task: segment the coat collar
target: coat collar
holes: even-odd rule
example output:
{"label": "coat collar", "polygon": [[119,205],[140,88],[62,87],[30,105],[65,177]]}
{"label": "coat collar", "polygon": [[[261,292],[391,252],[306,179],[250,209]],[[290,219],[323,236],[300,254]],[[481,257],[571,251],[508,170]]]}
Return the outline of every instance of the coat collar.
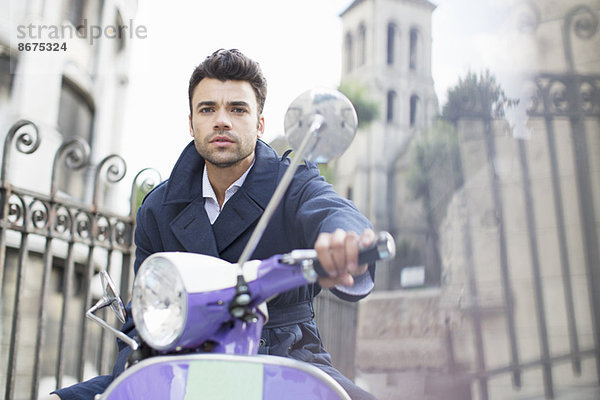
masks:
{"label": "coat collar", "polygon": [[[261,216],[277,185],[279,173],[279,159],[276,153],[270,146],[259,140],[256,145],[254,165],[251,169],[243,185],[225,205],[215,223],[211,226],[204,208],[204,200],[202,190],[202,175],[204,167],[204,160],[197,152],[192,142],[185,148],[172,171],[162,205],[182,203],[187,205],[170,224],[172,231],[187,251],[216,255],[232,243],[254,223]],[[211,230],[215,235],[210,235]]]}

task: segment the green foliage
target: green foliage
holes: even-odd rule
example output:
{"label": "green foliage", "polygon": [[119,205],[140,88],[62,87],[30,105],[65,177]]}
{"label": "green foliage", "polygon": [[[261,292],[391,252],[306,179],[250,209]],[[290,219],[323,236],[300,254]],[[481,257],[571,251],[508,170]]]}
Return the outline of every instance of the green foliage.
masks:
{"label": "green foliage", "polygon": [[496,118],[502,118],[505,114],[505,108],[518,104],[518,100],[508,98],[501,86],[497,82],[495,76],[488,70],[478,75],[470,71],[467,74],[464,78],[460,78],[458,84],[448,90],[447,101],[442,110],[442,117],[449,121],[455,121],[463,117]]}
{"label": "green foliage", "polygon": [[145,198],[154,188],[157,184],[149,184],[149,182],[143,182],[140,184],[136,184],[132,195],[133,199],[134,215],[136,214],[138,209],[141,205]]}
{"label": "green foliage", "polygon": [[143,190],[142,185],[136,185],[135,188],[134,193],[135,201],[134,199],[135,208],[136,214],[139,207],[140,207],[144,199],[148,192],[147,190]]}
{"label": "green foliage", "polygon": [[328,163],[323,163],[325,164],[320,164],[318,165],[320,173],[325,179],[328,183],[333,184],[335,181],[335,171],[333,167]]}
{"label": "green foliage", "polygon": [[369,125],[371,122],[379,117],[380,107],[376,101],[370,98],[367,89],[362,85],[356,82],[343,82],[337,89],[344,94],[353,104],[356,110],[358,119],[358,127],[363,128]]}
{"label": "green foliage", "polygon": [[407,172],[406,183],[409,194],[415,200],[420,200],[422,203],[427,231],[427,236],[430,241],[431,259],[426,266],[426,281],[439,283],[441,274],[441,260],[439,252],[439,235],[438,228],[445,214],[453,194],[462,184],[462,176],[460,172],[460,151],[456,132],[453,124],[440,119],[433,125],[431,130],[427,132],[413,145],[411,162]]}
{"label": "green foliage", "polygon": [[452,186],[445,191],[452,191],[461,186],[460,175],[456,171],[460,156],[457,137],[454,126],[442,120],[437,120],[431,129],[413,148],[411,164],[408,171],[406,184],[413,199],[423,199],[430,204],[431,191],[433,179],[437,178],[439,185]]}

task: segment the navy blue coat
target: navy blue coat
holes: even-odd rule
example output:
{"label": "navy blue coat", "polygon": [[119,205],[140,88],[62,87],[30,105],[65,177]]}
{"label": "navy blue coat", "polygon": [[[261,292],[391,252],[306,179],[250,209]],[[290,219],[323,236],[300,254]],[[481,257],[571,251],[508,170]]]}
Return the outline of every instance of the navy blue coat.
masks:
{"label": "navy blue coat", "polygon": [[[203,160],[197,152],[192,142],[184,149],[169,178],[149,194],[138,211],[135,235],[136,257],[134,268],[136,272],[143,261],[152,253],[166,251],[183,251],[212,255],[231,262],[236,262],[290,162],[286,157],[279,158],[273,149],[260,140],[257,142],[255,162],[244,183],[225,205],[212,226],[205,211],[202,189]],[[272,218],[251,259],[265,259],[275,254],[282,254],[298,248],[312,248],[320,232],[332,232],[338,228],[360,232],[372,226],[352,203],[338,195],[320,175],[316,164],[309,163],[299,167],[285,196]],[[268,302],[269,320],[263,331],[260,353],[291,357],[314,364],[329,373],[351,393],[357,389],[332,366],[330,356],[323,347],[313,317],[312,300],[321,289],[315,284],[286,292]],[[112,375],[100,377],[56,392],[64,399],[91,399],[94,393],[102,393],[112,379],[123,371],[130,349],[119,340],[120,351]],[[375,266],[370,266],[368,273],[360,277],[360,289],[332,289],[337,296],[350,301],[356,301],[368,294],[372,287]],[[128,320],[122,329],[132,337],[135,332],[132,320]]]}

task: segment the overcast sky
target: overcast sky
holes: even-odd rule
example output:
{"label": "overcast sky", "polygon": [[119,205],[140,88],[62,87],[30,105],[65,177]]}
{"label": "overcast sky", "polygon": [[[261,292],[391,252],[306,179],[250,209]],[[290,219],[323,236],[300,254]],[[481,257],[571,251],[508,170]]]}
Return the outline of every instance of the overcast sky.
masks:
{"label": "overcast sky", "polygon": [[[268,95],[265,107],[266,135],[267,141],[283,132],[283,117],[290,102],[303,91],[316,86],[337,87],[341,70],[342,27],[339,15],[352,0],[305,0],[301,2],[285,0],[231,0],[224,2],[188,1],[182,2],[140,1],[135,23],[147,25],[148,38],[134,40],[122,152],[133,172],[149,165],[157,168],[166,178],[183,147],[189,142],[187,90],[188,80],[193,68],[217,48],[237,48],[260,63],[268,82]],[[432,0],[438,6],[433,15],[433,61],[432,72],[440,104],[444,102],[447,89],[470,69],[477,73],[487,67],[495,71],[502,68],[503,61],[497,58],[498,50],[508,46],[506,36],[502,34],[505,15],[502,7],[507,1],[493,0]]]}

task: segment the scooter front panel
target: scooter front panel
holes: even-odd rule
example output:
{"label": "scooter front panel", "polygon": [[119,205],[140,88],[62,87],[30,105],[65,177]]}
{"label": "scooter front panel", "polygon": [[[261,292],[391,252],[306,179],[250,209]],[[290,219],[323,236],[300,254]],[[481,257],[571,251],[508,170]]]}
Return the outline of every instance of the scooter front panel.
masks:
{"label": "scooter front panel", "polygon": [[322,371],[311,365],[287,358],[268,356],[248,356],[213,354],[170,356],[155,357],[143,361],[128,369],[115,380],[100,398],[102,400],[120,400],[143,399],[148,400],[235,399],[256,400],[303,400],[308,399],[345,400],[349,398],[339,384]]}

